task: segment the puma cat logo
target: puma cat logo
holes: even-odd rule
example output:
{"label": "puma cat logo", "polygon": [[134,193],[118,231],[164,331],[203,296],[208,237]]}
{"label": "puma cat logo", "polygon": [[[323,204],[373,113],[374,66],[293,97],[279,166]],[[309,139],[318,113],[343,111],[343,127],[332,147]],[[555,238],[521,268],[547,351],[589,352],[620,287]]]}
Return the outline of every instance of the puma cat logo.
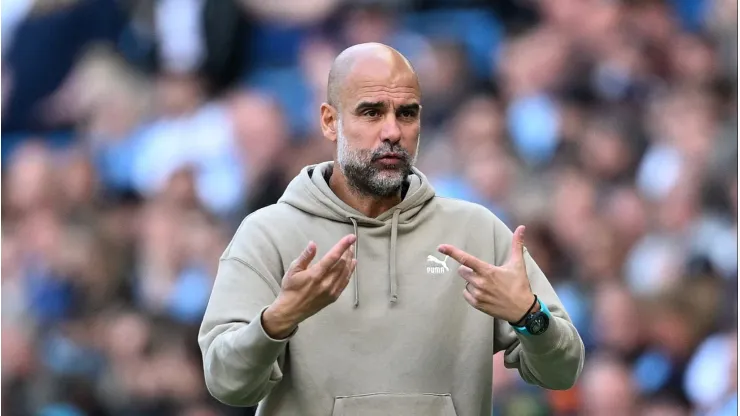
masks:
{"label": "puma cat logo", "polygon": [[426,260],[439,266],[426,266],[426,270],[428,274],[442,274],[450,270],[446,263],[449,256],[445,256],[444,260],[440,260],[432,255],[428,255]]}

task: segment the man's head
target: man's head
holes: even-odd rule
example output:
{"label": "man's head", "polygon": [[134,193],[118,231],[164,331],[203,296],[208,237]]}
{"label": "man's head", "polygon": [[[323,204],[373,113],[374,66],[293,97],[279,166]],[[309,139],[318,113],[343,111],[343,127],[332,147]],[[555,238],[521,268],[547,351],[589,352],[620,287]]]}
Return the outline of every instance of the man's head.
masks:
{"label": "man's head", "polygon": [[414,163],[418,149],[420,130],[421,95],[417,77],[408,60],[397,51],[385,45],[374,43],[352,46],[343,52],[334,60],[329,77],[327,102],[321,106],[321,125],[324,136],[337,143],[335,162],[353,190],[367,196],[388,197],[398,192]]}

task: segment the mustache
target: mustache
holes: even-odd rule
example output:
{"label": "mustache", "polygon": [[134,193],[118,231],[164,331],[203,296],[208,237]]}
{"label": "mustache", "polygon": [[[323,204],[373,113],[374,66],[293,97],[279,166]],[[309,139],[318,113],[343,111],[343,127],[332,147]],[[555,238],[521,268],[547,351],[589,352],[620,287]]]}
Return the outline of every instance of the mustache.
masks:
{"label": "mustache", "polygon": [[408,151],[400,146],[383,146],[377,149],[372,152],[371,156],[371,160],[375,161],[389,154],[393,154],[406,161],[410,160],[410,155]]}

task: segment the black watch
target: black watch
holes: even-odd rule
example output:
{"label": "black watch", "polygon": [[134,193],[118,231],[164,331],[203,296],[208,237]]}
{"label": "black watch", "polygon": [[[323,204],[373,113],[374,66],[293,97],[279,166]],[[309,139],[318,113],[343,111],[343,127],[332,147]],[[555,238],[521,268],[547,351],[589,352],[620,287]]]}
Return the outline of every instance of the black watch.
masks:
{"label": "black watch", "polygon": [[536,312],[527,314],[524,318],[524,322],[522,326],[517,326],[512,323],[512,326],[516,332],[527,335],[541,335],[548,330],[550,322],[551,314],[545,303],[537,298],[535,302],[539,302],[540,306],[540,310]]}

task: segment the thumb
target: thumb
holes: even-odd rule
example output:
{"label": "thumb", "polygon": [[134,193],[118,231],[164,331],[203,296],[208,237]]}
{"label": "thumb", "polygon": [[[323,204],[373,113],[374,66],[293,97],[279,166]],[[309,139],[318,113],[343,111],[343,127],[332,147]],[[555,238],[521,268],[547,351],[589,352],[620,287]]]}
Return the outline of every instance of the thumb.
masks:
{"label": "thumb", "polygon": [[314,258],[317,252],[316,248],[316,244],[312,241],[310,241],[299,257],[295,259],[291,265],[290,271],[297,272],[302,271],[307,269]]}
{"label": "thumb", "polygon": [[508,263],[514,263],[514,264],[523,262],[524,254],[524,240],[525,226],[518,226],[515,231],[512,238],[512,245],[510,257]]}

